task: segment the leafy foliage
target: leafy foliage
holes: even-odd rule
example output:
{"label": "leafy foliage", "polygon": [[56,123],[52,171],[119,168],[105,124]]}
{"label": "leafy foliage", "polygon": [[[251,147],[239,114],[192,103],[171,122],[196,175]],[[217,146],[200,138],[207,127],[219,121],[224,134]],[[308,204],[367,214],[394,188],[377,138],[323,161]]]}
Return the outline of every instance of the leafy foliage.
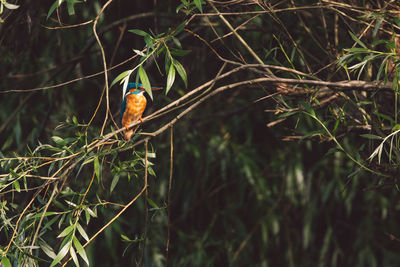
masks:
{"label": "leafy foliage", "polygon": [[[0,1],[0,50],[1,76],[0,151],[0,257],[2,266],[99,266],[254,266],[395,266],[399,264],[397,219],[398,175],[400,152],[398,108],[400,70],[398,57],[399,35],[398,7],[391,1],[363,2],[333,1],[205,1],[201,0],[114,2],[58,0],[49,3]],[[121,97],[129,82],[142,83],[149,99],[144,121],[130,143],[122,138],[118,113]],[[152,90],[152,85],[163,86],[164,95]]]}

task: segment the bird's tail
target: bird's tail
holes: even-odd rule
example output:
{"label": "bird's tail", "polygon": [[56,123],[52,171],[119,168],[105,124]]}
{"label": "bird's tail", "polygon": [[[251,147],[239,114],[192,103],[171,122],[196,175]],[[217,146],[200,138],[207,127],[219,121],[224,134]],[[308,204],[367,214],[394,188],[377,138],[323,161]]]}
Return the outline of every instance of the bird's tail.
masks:
{"label": "bird's tail", "polygon": [[125,131],[125,137],[126,141],[130,141],[131,137],[133,136],[137,129],[138,129],[139,125],[137,126],[136,126],[133,128],[129,130]]}

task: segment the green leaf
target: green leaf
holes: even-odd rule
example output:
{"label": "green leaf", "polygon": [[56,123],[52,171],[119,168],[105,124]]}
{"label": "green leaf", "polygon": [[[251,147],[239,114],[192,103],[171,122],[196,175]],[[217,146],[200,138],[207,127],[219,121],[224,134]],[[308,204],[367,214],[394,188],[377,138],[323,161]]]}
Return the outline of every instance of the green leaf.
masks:
{"label": "green leaf", "polygon": [[89,261],[86,254],[85,250],[77,238],[74,235],[73,239],[73,243],[78,253],[83,259],[86,263],[88,265],[89,265]]}
{"label": "green leaf", "polygon": [[181,24],[177,26],[173,34],[173,36],[175,36],[181,32],[183,32],[181,31],[185,28],[187,21],[188,20],[184,20]]}
{"label": "green leaf", "polygon": [[393,126],[392,131],[395,131],[400,130],[400,124],[397,124]]}
{"label": "green leaf", "polygon": [[75,15],[75,11],[74,6],[76,2],[74,1],[76,0],[67,0],[67,7],[68,13],[71,17],[71,15]]}
{"label": "green leaf", "polygon": [[174,82],[175,78],[175,68],[173,62],[172,62],[169,68],[167,80],[166,93],[167,95],[172,86]]}
{"label": "green leaf", "polygon": [[74,225],[71,225],[67,227],[56,237],[59,238],[66,236],[73,231],[74,227]]}
{"label": "green leaf", "polygon": [[94,163],[95,173],[98,180],[99,182],[100,178],[100,165],[98,157],[96,156],[94,159]]}
{"label": "green leaf", "polygon": [[19,8],[19,5],[12,4],[8,3],[5,1],[3,2],[2,0],[2,2],[7,9],[15,9]]}
{"label": "green leaf", "polygon": [[137,29],[132,29],[127,31],[141,36],[145,36],[150,35],[144,31]]}
{"label": "green leaf", "polygon": [[57,256],[56,255],[52,247],[51,247],[45,242],[41,240],[39,240],[38,243],[40,247],[46,255],[53,259]]}
{"label": "green leaf", "polygon": [[71,245],[71,242],[69,242],[65,244],[63,248],[62,248],[54,259],[50,266],[51,267],[52,267],[59,263],[65,256],[68,252]]}
{"label": "green leaf", "polygon": [[187,76],[186,72],[184,68],[179,61],[175,60],[174,59],[173,63],[178,73],[184,82],[186,89],[187,87],[187,82],[188,84]]}
{"label": "green leaf", "polygon": [[60,137],[56,136],[52,136],[51,139],[57,144],[63,146],[65,144],[64,139],[63,139]]}
{"label": "green leaf", "polygon": [[386,56],[384,60],[382,62],[378,70],[376,81],[379,81],[381,76],[382,72],[387,64],[389,63],[388,58],[389,60],[390,56]]}
{"label": "green leaf", "polygon": [[6,256],[4,256],[1,258],[2,266],[7,267],[12,267],[12,266],[9,260]]}
{"label": "green leaf", "polygon": [[350,31],[349,32],[349,33],[354,41],[364,48],[367,49],[368,49],[366,45],[356,36]]}
{"label": "green leaf", "polygon": [[89,238],[82,226],[78,223],[77,223],[76,227],[78,230],[78,231],[81,235],[86,241],[89,241]]}
{"label": "green leaf", "polygon": [[62,5],[60,4],[65,0],[58,1],[60,0],[56,0],[52,5],[49,10],[47,15],[46,20],[48,19],[58,6]]}
{"label": "green leaf", "polygon": [[171,36],[172,40],[178,48],[182,48],[182,46],[179,40],[180,39],[175,38],[177,37],[172,36],[172,38]]}
{"label": "green leaf", "polygon": [[124,242],[125,241],[129,241],[127,242],[132,241],[130,238],[125,235],[122,234],[120,235]]}
{"label": "green leaf", "polygon": [[148,202],[150,205],[151,206],[156,209],[160,209],[158,205],[151,199],[150,198],[146,198]]}
{"label": "green leaf", "polygon": [[129,70],[127,71],[125,71],[118,75],[112,82],[110,86],[110,88],[116,83],[121,80],[128,76],[133,71]]}
{"label": "green leaf", "polygon": [[77,227],[78,231],[86,241],[89,241],[89,238],[87,234],[83,228],[79,223],[77,223]]}
{"label": "green leaf", "polygon": [[13,184],[14,187],[17,192],[18,192],[22,191],[20,189],[20,185],[18,181],[19,180],[15,180]]}
{"label": "green leaf", "polygon": [[311,105],[309,104],[311,103],[303,102],[304,101],[300,102],[300,106],[302,106],[306,112],[310,114],[311,116],[315,116],[315,112]]}
{"label": "green leaf", "polygon": [[147,75],[144,69],[141,64],[138,71],[140,79],[144,87],[146,92],[147,92],[151,99],[153,99],[152,91],[151,89],[151,85]]}
{"label": "green leaf", "polygon": [[194,3],[197,8],[198,8],[201,13],[203,13],[202,6],[202,1],[200,0],[194,0]]}
{"label": "green leaf", "polygon": [[119,180],[119,176],[117,175],[115,175],[112,181],[110,188],[110,192],[111,194],[117,184]]}
{"label": "green leaf", "polygon": [[148,48],[148,52],[149,52],[154,49],[154,42],[150,35],[146,35],[144,38],[145,44],[146,42],[146,47]]}
{"label": "green leaf", "polygon": [[86,207],[86,209],[85,209],[89,214],[92,218],[93,217],[97,218],[97,214],[90,209],[91,208]]}
{"label": "green leaf", "polygon": [[191,50],[175,49],[171,49],[170,52],[172,55],[179,56],[184,56],[190,53],[191,51]]}
{"label": "green leaf", "polygon": [[73,247],[71,245],[70,250],[70,254],[75,264],[75,265],[79,267],[80,266],[79,263],[76,253]]}
{"label": "green leaf", "polygon": [[381,140],[384,139],[380,136],[375,135],[371,134],[361,134],[360,136],[368,139],[375,140]]}

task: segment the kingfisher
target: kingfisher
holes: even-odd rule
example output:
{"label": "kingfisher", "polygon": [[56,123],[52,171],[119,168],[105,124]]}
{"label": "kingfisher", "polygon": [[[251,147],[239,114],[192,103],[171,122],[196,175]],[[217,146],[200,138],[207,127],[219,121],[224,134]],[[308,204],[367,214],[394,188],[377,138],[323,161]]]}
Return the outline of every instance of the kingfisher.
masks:
{"label": "kingfisher", "polygon": [[[145,109],[147,103],[147,99],[144,95],[144,86],[140,83],[129,83],[123,95],[123,99],[122,101],[120,114],[121,114],[122,125],[126,128],[125,137],[126,141],[129,141],[140,125],[135,126],[131,129],[128,127],[139,120],[143,123],[142,115]],[[158,90],[163,88],[152,87],[152,90]]]}

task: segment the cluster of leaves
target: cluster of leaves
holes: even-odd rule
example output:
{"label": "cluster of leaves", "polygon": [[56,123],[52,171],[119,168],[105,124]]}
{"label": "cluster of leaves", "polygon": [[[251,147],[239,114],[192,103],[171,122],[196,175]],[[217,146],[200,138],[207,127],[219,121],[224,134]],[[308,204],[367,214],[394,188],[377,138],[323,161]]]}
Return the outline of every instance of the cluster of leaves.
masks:
{"label": "cluster of leaves", "polygon": [[[175,73],[178,72],[187,88],[187,75],[185,70],[181,63],[172,56],[182,56],[187,55],[190,51],[182,49],[182,46],[179,40],[176,36],[182,32],[186,24],[186,20],[173,31],[170,27],[167,32],[156,35],[150,29],[150,33],[136,29],[129,30],[129,32],[142,36],[146,44],[145,49],[142,51],[134,49],[133,51],[141,57],[139,64],[132,69],[123,72],[114,79],[110,87],[118,82],[123,83],[123,93],[125,91],[132,73],[136,72],[136,83],[140,80],[151,99],[153,98],[150,81],[143,65],[148,59],[153,59],[161,74],[163,74],[157,62],[157,58],[164,53],[165,63],[165,73],[167,73],[167,79],[165,91],[166,95],[170,91],[175,80]],[[168,46],[171,41],[176,47]]]}
{"label": "cluster of leaves", "polygon": [[[167,260],[171,266],[243,266],[261,265],[282,266],[334,266],[395,265],[399,263],[393,244],[398,220],[397,190],[379,191],[396,188],[395,174],[400,160],[397,117],[398,81],[397,34],[392,31],[388,38],[370,42],[359,34],[367,24],[364,20],[374,20],[376,25],[370,37],[374,39],[387,32],[381,27],[397,23],[385,14],[358,17],[355,22],[353,12],[368,13],[371,7],[339,5],[344,1],[321,3],[325,9],[310,8],[314,1],[300,1],[298,11],[292,1],[261,2],[247,1],[210,2],[181,0],[181,4],[164,9],[177,11],[167,14],[184,22],[176,26],[157,31],[132,29],[128,38],[144,49],[132,49],[139,59],[131,69],[117,73],[110,87],[123,83],[123,92],[132,75],[143,84],[148,95],[152,98],[151,83],[165,82],[165,93],[171,96],[177,87],[187,88],[190,74],[190,84],[203,84],[208,89],[188,101],[204,100],[214,89],[214,85],[235,89],[221,95],[215,94],[188,118],[173,126],[173,140],[158,138],[154,147],[148,148],[148,138],[137,135],[128,144],[115,133],[116,128],[106,123],[103,129],[111,135],[99,134],[103,118],[95,120],[102,93],[89,91],[91,82],[78,84],[70,90],[58,91],[59,99],[49,93],[34,100],[41,115],[43,110],[42,102],[53,101],[52,122],[68,113],[77,115],[54,131],[51,124],[46,126],[45,143],[28,142],[33,149],[16,147],[13,140],[29,128],[17,118],[14,126],[7,128],[7,141],[1,148],[0,200],[1,234],[1,259],[3,266],[35,264],[54,266],[71,262],[108,266],[141,264],[149,266],[163,266]],[[335,87],[290,85],[285,78],[292,80],[335,81],[364,79],[393,85],[392,90],[339,90]],[[251,80],[255,77],[272,79],[266,65],[248,67],[248,62],[254,62],[254,52],[265,51],[264,63],[272,65],[276,79],[273,85]],[[82,61],[69,72],[100,71],[92,66],[102,66],[97,50],[92,49],[93,56]],[[50,19],[58,8],[66,7],[69,15],[76,14],[76,0],[57,1],[41,15]],[[332,37],[339,25],[350,28],[335,36],[343,42],[343,56],[338,60]],[[184,40],[182,32],[193,25],[201,29],[202,40]],[[243,69],[214,83],[210,81],[225,71],[238,67]],[[101,39],[107,50],[114,46],[117,35],[110,34]],[[185,20],[178,16],[218,10],[222,12]],[[189,43],[199,60],[188,59],[185,41]],[[75,55],[67,47],[75,47],[64,42],[59,54]],[[111,90],[111,107],[121,99]],[[92,118],[83,119],[92,107],[97,110]],[[271,130],[264,125],[272,119],[276,129]],[[250,81],[237,90],[234,83]],[[161,96],[154,100],[164,104],[165,97]],[[157,128],[161,119],[147,127]],[[237,26],[235,30],[224,26],[228,23]],[[392,238],[382,241],[383,232]],[[170,241],[169,256],[164,248]],[[125,212],[123,219],[116,220],[121,212]],[[157,71],[165,78],[157,80]],[[76,108],[64,108],[73,102]],[[177,83],[176,72],[183,82]],[[342,21],[337,26],[337,15]],[[223,55],[216,60],[215,53]],[[14,112],[5,107],[7,114]],[[290,143],[282,140],[299,140]]]}
{"label": "cluster of leaves", "polygon": [[[0,0],[0,15],[2,15],[4,11],[4,8],[11,10],[13,10],[19,8],[19,5],[12,4],[7,2],[6,0],[2,0],[1,2]],[[0,23],[3,23],[4,21],[0,16]]]}

